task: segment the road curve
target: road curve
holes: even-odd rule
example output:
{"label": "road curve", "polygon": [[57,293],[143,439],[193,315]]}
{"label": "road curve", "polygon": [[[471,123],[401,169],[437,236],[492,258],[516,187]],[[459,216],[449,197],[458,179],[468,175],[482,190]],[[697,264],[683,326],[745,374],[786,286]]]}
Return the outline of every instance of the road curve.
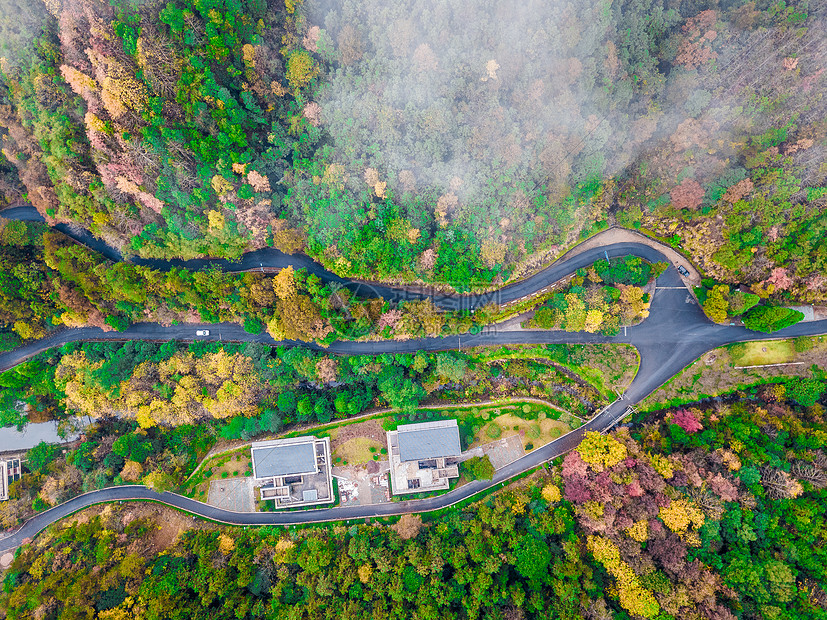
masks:
{"label": "road curve", "polygon": [[235,512],[219,508],[170,492],[157,492],[141,485],[111,487],[78,496],[33,517],[12,534],[0,539],[0,553],[18,547],[28,538],[32,538],[48,526],[84,508],[97,504],[117,501],[150,500],[174,507],[211,520],[236,526],[293,525],[392,516],[415,512],[419,513],[441,509],[465,500],[569,451],[578,445],[586,431],[599,429],[615,422],[625,409],[625,403],[617,401],[584,426],[528,454],[499,470],[491,481],[474,481],[441,495],[423,499],[414,499],[369,506],[349,506],[289,512]]}
{"label": "road curve", "polygon": [[[535,450],[496,472],[492,481],[475,481],[439,496],[371,506],[339,506],[331,508],[279,513],[238,513],[224,510],[172,493],[158,493],[142,486],[112,487],[84,494],[33,517],[14,533],[0,539],[0,551],[15,548],[51,524],[87,506],[109,501],[148,500],[160,502],[212,520],[235,525],[285,525],[314,523],[432,511],[450,506],[533,468],[576,447],[587,430],[604,431],[612,427],[630,405],[640,401],[706,351],[733,342],[827,333],[827,320],[801,323],[771,335],[748,331],[743,326],[724,326],[711,323],[685,288],[673,265],[659,277],[647,320],[612,338],[598,334],[535,330],[512,332],[497,331],[497,325],[488,326],[480,334],[400,341],[338,341],[323,350],[340,354],[371,354],[442,350],[486,345],[625,342],[637,348],[641,358],[640,369],[622,399],[614,402],[579,429]],[[190,261],[138,261],[156,268],[184,267],[200,269],[212,266],[235,271],[259,267],[304,267],[327,281],[339,281],[360,294],[395,300],[428,297],[445,309],[474,308],[492,301],[506,303],[536,292],[604,256],[636,255],[651,261],[667,261],[665,256],[651,247],[634,243],[621,243],[587,251],[554,264],[531,277],[486,295],[430,295],[389,287],[344,281],[304,256],[288,256],[271,249],[248,254],[238,263],[208,260]],[[97,328],[65,329],[0,356],[0,370],[8,369],[44,350],[70,342],[94,340],[193,340],[195,329],[210,329],[210,340],[218,340],[321,347],[298,342],[273,340],[268,334],[251,335],[234,323],[164,326],[154,323],[139,323],[122,332],[105,332]],[[0,217],[35,220],[40,216],[32,208],[18,207],[0,212]],[[103,245],[87,232],[72,228],[67,234],[95,249]],[[106,245],[103,252],[116,261],[122,258]]]}

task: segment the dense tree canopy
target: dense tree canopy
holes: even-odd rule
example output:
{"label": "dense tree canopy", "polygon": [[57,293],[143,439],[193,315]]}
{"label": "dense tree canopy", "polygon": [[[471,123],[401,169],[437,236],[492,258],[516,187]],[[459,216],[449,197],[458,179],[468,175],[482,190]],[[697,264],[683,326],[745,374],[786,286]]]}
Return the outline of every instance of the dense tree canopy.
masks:
{"label": "dense tree canopy", "polygon": [[237,257],[242,251],[270,244],[289,252],[304,250],[341,275],[444,281],[460,289],[525,273],[536,256],[553,256],[565,245],[615,218],[622,224],[650,229],[686,249],[717,280],[759,285],[758,295],[824,301],[824,240],[823,102],[815,96],[824,78],[824,16],[801,0],[783,2],[627,0],[609,6],[536,1],[514,10],[488,0],[427,2],[361,2],[181,0],[140,5],[69,0],[26,10],[19,29],[0,25],[0,47],[23,50],[5,65],[0,124],[4,128],[0,188],[8,203],[28,198],[45,216],[83,224],[124,251],[148,257],[214,255]]}
{"label": "dense tree canopy", "polygon": [[205,524],[170,537],[164,515],[123,504],[56,526],[22,549],[5,576],[1,602],[10,618],[53,615],[58,618],[98,613],[100,618],[457,618],[589,619],[594,618],[818,619],[824,617],[827,516],[824,408],[817,405],[803,410],[776,403],[738,402],[703,410],[695,407],[668,411],[640,427],[606,436],[594,435],[550,470],[470,505],[392,524],[337,524],[324,528],[227,528]]}

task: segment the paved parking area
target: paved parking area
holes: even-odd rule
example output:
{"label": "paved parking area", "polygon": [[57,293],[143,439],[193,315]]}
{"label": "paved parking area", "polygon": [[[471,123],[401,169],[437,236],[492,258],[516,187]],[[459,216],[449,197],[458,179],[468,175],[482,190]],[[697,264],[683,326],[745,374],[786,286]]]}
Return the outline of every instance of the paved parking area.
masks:
{"label": "paved parking area", "polygon": [[499,469],[520,458],[525,454],[521,437],[518,435],[514,435],[492,442],[488,443],[481,446],[483,453],[488,455],[491,462],[495,469]]}
{"label": "paved parking area", "polygon": [[254,512],[254,493],[252,477],[242,477],[240,478],[231,478],[211,481],[207,504],[236,512]]}

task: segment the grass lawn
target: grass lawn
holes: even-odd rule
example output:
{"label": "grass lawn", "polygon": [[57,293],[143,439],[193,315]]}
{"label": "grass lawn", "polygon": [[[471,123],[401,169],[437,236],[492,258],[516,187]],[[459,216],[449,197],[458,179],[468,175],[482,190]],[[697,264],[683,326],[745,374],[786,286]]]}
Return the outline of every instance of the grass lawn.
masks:
{"label": "grass lawn", "polygon": [[246,446],[231,452],[215,455],[205,462],[202,466],[188,482],[183,490],[185,495],[206,502],[210,483],[213,480],[242,477],[252,475],[252,464],[250,447]]}
{"label": "grass lawn", "polygon": [[[524,443],[532,443],[537,447],[581,425],[580,420],[540,402],[516,400],[477,405],[461,405],[439,409],[420,409],[414,414],[408,416],[401,414],[390,415],[384,419],[382,425],[385,430],[391,430],[408,423],[456,418],[459,426],[463,449],[493,441],[501,437],[516,434],[521,430],[525,431]],[[512,428],[518,426],[517,431]]]}
{"label": "grass lawn", "polygon": [[[704,398],[745,390],[755,394],[758,385],[783,382],[794,376],[810,376],[810,366],[815,365],[824,368],[827,364],[827,335],[782,340],[741,343],[718,348],[706,353],[673,377],[641,402],[638,406],[641,411],[647,412],[694,402]],[[763,364],[784,364],[795,361],[797,365],[767,366]]]}
{"label": "grass lawn", "polygon": [[354,437],[335,447],[333,453],[334,463],[338,462],[338,459],[342,459],[342,462],[346,462],[350,465],[360,465],[374,460],[374,455],[380,454],[380,452],[386,445],[369,437]]}
{"label": "grass lawn", "polygon": [[478,430],[473,438],[473,442],[470,447],[475,447],[502,438],[517,435],[521,436],[523,444],[528,450],[547,444],[571,430],[569,424],[547,417],[541,412],[535,420],[526,420],[514,413],[505,413],[494,418],[483,427]]}
{"label": "grass lawn", "polygon": [[[475,405],[471,404],[435,406],[419,409],[410,415],[397,412],[381,413],[366,419],[336,422],[313,429],[306,429],[301,433],[330,438],[334,465],[354,465],[367,463],[377,456],[381,460],[386,460],[385,432],[405,424],[450,419],[457,419],[463,448],[466,449],[484,435],[486,426],[493,432],[495,427],[503,427],[500,436],[508,436],[524,431],[524,443],[533,443],[534,447],[538,447],[581,425],[581,420],[567,413],[541,402],[515,399]],[[488,436],[482,443],[493,441],[499,437]],[[286,436],[296,436],[296,432]],[[520,427],[513,431],[515,425]]]}
{"label": "grass lawn", "polygon": [[770,364],[787,363],[793,361],[795,356],[794,344],[792,340],[779,340],[777,341],[766,341],[739,343],[730,347],[730,355],[735,366],[753,366]]}

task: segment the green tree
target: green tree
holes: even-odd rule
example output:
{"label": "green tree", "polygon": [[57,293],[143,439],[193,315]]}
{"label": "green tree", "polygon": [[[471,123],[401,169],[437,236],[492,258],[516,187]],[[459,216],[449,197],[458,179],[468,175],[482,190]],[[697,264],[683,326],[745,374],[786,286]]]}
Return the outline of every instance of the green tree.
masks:
{"label": "green tree", "polygon": [[728,304],[727,297],[729,293],[729,287],[725,285],[715,285],[707,294],[703,304],[704,311],[711,320],[717,323],[722,323],[726,321],[728,317]]}
{"label": "green tree", "polygon": [[314,405],[312,400],[309,396],[305,395],[298,401],[297,410],[300,421],[307,421],[311,419],[314,414]]}
{"label": "green tree", "polygon": [[488,455],[480,457],[473,457],[461,463],[461,468],[463,473],[468,480],[482,479],[483,480],[492,480],[495,470]]}
{"label": "green tree", "polygon": [[811,406],[816,403],[825,391],[825,382],[812,378],[796,377],[786,382],[786,396],[803,406]]}
{"label": "green tree", "polygon": [[280,411],[285,414],[291,414],[296,410],[297,402],[295,393],[291,391],[286,391],[279,394],[277,401],[277,405]]}
{"label": "green tree", "polygon": [[729,313],[733,316],[737,316],[743,314],[754,306],[760,301],[760,297],[757,295],[749,293],[745,293],[739,290],[734,290],[729,297]]}
{"label": "green tree", "polygon": [[744,319],[744,325],[749,329],[756,331],[767,333],[771,333],[793,325],[804,319],[803,313],[789,308],[774,306],[757,306],[748,311]]}
{"label": "green tree", "polygon": [[40,473],[45,473],[49,464],[62,449],[59,445],[41,442],[28,451],[26,455],[26,467],[33,472]]}
{"label": "green tree", "polygon": [[75,466],[82,471],[89,472],[94,467],[95,461],[93,454],[96,446],[96,442],[86,441],[79,446],[75,452],[73,462]]}
{"label": "green tree", "polygon": [[517,544],[516,553],[516,560],[515,567],[518,573],[530,581],[543,582],[548,575],[547,569],[552,557],[548,544],[542,541],[530,534],[522,535]]}

